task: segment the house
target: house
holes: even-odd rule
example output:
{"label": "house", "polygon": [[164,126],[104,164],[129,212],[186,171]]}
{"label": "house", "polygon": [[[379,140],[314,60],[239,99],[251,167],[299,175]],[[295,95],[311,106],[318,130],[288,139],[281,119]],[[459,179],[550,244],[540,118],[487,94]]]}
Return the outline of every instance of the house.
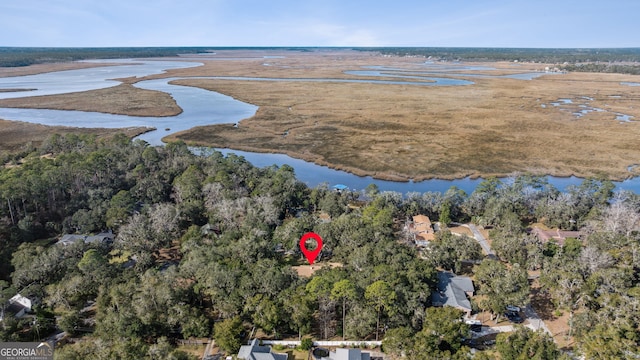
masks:
{"label": "house", "polygon": [[578,239],[582,238],[583,234],[581,231],[565,231],[557,229],[555,230],[543,230],[537,227],[534,227],[531,232],[533,234],[537,236],[540,241],[544,244],[552,240],[556,242],[562,247],[567,238],[574,238]]}
{"label": "house", "polygon": [[338,192],[341,192],[348,189],[348,187],[346,185],[342,184],[337,184],[333,186],[333,189]]}
{"label": "house", "polygon": [[435,234],[430,220],[428,216],[422,215],[413,216],[413,223],[409,227],[409,231],[414,235],[414,241],[417,246],[428,246],[428,242],[435,240]]}
{"label": "house", "polygon": [[245,345],[241,346],[237,356],[238,359],[251,360],[287,360],[288,356],[289,355],[285,354],[271,353],[270,347],[266,346],[259,346],[259,339],[253,339],[249,345]]}
{"label": "house", "polygon": [[366,352],[363,352],[359,349],[349,349],[339,348],[334,351],[329,352],[329,356],[322,359],[323,360],[370,360],[370,354]]}
{"label": "house", "polygon": [[32,304],[31,300],[19,294],[17,294],[10,299],[9,298],[8,304],[5,308],[3,313],[0,313],[0,321],[2,321],[6,315],[10,315],[18,319],[23,317],[32,310]]}
{"label": "house", "polygon": [[106,243],[113,242],[115,235],[110,231],[92,235],[86,235],[68,234],[64,234],[56,244],[57,245],[62,245],[67,246],[81,241],[87,244],[95,243],[102,244]]}
{"label": "house", "polygon": [[432,302],[434,306],[449,306],[457,308],[465,312],[467,318],[471,316],[472,308],[468,297],[473,296],[475,290],[471,279],[467,277],[457,276],[451,272],[443,271],[438,273],[438,291],[432,295]]}

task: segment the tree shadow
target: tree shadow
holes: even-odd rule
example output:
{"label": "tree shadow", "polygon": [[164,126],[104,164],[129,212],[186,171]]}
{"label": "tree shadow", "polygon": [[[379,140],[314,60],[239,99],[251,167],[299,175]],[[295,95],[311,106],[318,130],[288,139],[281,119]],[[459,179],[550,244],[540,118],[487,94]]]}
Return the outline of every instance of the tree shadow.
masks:
{"label": "tree shadow", "polygon": [[538,315],[543,321],[552,320],[556,320],[558,317],[554,315],[555,307],[551,298],[550,294],[541,288],[537,287],[531,289],[531,303],[534,309]]}

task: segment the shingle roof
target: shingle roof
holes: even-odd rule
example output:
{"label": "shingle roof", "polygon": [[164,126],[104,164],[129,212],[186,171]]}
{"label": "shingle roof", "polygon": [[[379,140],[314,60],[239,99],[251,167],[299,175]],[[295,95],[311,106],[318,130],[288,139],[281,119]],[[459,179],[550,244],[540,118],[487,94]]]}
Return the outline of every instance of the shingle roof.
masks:
{"label": "shingle roof", "polygon": [[[359,349],[349,349],[339,348],[329,354],[330,355],[328,359],[333,360],[370,360],[370,353],[364,353]],[[326,359],[328,358],[323,358]]]}
{"label": "shingle roof", "polygon": [[270,347],[266,346],[259,346],[259,339],[253,339],[250,345],[245,345],[241,346],[237,356],[239,359],[252,360],[287,360],[287,355],[283,354],[271,353],[270,351]]}
{"label": "shingle roof", "polygon": [[450,272],[438,272],[438,292],[435,292],[432,297],[432,301],[435,305],[444,306],[450,306],[470,311],[472,310],[470,302],[467,297],[467,292],[472,293],[474,292],[473,284],[470,278],[458,276]]}
{"label": "shingle roof", "polygon": [[86,243],[113,241],[114,239],[114,233],[110,232],[105,232],[94,235],[87,235],[67,234],[63,235],[57,243],[61,245],[70,245],[77,242],[82,241]]}

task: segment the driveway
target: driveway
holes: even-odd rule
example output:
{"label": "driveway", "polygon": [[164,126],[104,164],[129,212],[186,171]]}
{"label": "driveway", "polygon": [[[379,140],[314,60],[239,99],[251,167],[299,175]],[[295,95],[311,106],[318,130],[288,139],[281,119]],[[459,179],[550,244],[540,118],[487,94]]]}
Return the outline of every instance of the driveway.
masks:
{"label": "driveway", "polygon": [[485,238],[474,224],[463,224],[462,226],[468,227],[472,232],[476,241],[478,242],[488,257],[495,258],[496,258],[496,256]]}
{"label": "driveway", "polygon": [[474,338],[479,338],[490,335],[499,333],[508,332],[512,332],[515,330],[513,325],[505,325],[503,326],[492,326],[494,327],[486,326],[482,326],[482,330],[479,332],[471,332],[471,337]]}
{"label": "driveway", "polygon": [[549,335],[553,337],[553,335],[529,303],[524,309],[524,315],[528,318],[529,324],[525,325],[535,331],[541,329]]}

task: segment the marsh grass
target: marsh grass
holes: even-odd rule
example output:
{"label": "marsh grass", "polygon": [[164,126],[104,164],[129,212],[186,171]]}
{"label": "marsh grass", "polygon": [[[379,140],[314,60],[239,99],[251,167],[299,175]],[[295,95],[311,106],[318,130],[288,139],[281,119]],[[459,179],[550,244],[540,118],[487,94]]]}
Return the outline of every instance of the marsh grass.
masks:
{"label": "marsh grass", "polygon": [[157,91],[136,88],[129,84],[122,84],[110,88],[56,95],[35,96],[22,98],[0,99],[0,107],[30,108],[43,109],[73,110],[97,112],[135,116],[172,116],[180,114],[182,110],[169,94]]}
{"label": "marsh grass", "polygon": [[[520,171],[561,176],[607,176],[618,179],[630,176],[627,166],[636,162],[640,155],[640,130],[635,122],[621,124],[615,120],[615,111],[639,117],[640,113],[632,104],[639,94],[637,89],[621,86],[616,76],[608,77],[604,74],[570,74],[565,82],[555,75],[529,81],[505,79],[474,79],[476,85],[460,87],[428,87],[392,85],[312,83],[270,83],[199,80],[180,80],[175,83],[217,91],[262,107],[253,118],[241,121],[239,128],[220,125],[203,127],[172,135],[167,139],[180,139],[196,144],[263,152],[278,152],[358,174],[390,179],[458,178],[468,176],[501,176]],[[559,98],[576,98],[581,96],[593,97],[590,105],[607,109],[605,113],[590,113],[577,120],[572,114],[553,108],[542,108],[540,104],[555,101]],[[622,92],[624,97],[611,101],[608,95]]]}
{"label": "marsh grass", "polygon": [[[196,128],[167,136],[166,140],[181,139],[193,144],[251,151],[284,153],[294,157],[363,175],[395,180],[438,178],[458,178],[468,176],[501,176],[520,171],[559,176],[607,176],[616,180],[640,173],[629,173],[626,168],[640,160],[640,126],[638,122],[621,123],[615,120],[615,112],[631,115],[640,121],[640,88],[620,85],[621,81],[637,82],[635,75],[571,73],[563,75],[547,75],[531,80],[467,78],[476,83],[470,86],[438,87],[404,85],[308,82],[260,82],[194,79],[179,80],[173,83],[216,91],[260,107],[255,116],[240,122],[238,128],[231,125],[215,125]],[[364,78],[346,75],[342,71],[359,69],[367,65],[381,65],[424,71],[423,60],[412,58],[389,58],[370,53],[342,51],[326,51],[313,53],[283,52],[281,59],[265,59],[257,52],[220,52],[221,57],[247,57],[242,60],[201,60],[205,66],[171,70],[164,74],[128,79],[119,87],[81,93],[0,101],[0,106],[14,106],[95,111],[151,116],[170,115],[179,111],[168,95],[134,88],[127,84],[152,78],[190,76],[222,76]],[[562,98],[577,99],[591,97],[590,106],[608,110],[590,113],[578,119],[568,111],[562,111],[548,104]],[[477,73],[499,75],[540,70],[547,64],[488,63],[497,69]],[[441,76],[465,79],[463,74]]]}
{"label": "marsh grass", "polygon": [[141,127],[134,127],[118,129],[94,128],[77,128],[57,126],[48,126],[23,122],[0,120],[0,151],[13,151],[23,149],[28,143],[34,146],[38,146],[52,134],[92,134],[101,137],[111,137],[118,133],[122,133],[131,138],[153,129]]}

